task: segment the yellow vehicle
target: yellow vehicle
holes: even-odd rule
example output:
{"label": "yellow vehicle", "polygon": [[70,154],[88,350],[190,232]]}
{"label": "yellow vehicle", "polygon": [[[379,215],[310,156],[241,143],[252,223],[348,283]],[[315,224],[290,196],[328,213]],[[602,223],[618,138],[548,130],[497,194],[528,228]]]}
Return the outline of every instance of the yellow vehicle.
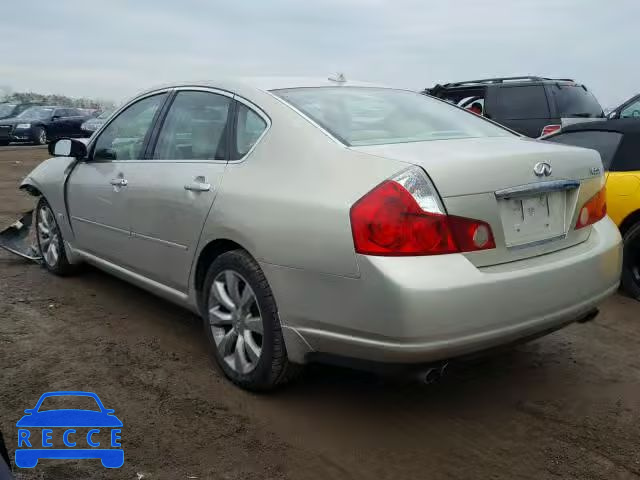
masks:
{"label": "yellow vehicle", "polygon": [[[625,118],[577,124],[566,127],[559,133],[546,137],[545,140],[571,145],[594,149],[600,153],[607,177],[606,190],[607,209],[609,215],[619,227],[624,240],[624,263],[622,277],[622,285],[624,290],[633,297],[640,300],[640,118]],[[592,172],[585,172],[586,176]]]}

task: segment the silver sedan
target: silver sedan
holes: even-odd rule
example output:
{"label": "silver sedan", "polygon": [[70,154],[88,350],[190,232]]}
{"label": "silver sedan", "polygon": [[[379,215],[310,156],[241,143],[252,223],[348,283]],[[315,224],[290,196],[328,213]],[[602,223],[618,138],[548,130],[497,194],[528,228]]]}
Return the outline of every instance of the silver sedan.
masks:
{"label": "silver sedan", "polygon": [[359,364],[427,365],[509,343],[539,336],[591,315],[598,303],[617,289],[621,265],[620,235],[607,215],[601,159],[596,152],[523,138],[483,118],[433,98],[413,92],[338,80],[270,79],[172,85],[145,92],[118,109],[88,142],[62,139],[49,147],[53,156],[28,175],[21,187],[40,198],[36,214],[36,230],[46,269],[64,275],[84,261],[201,314],[213,359],[228,378],[243,388],[265,391],[291,379],[303,363],[334,360]]}

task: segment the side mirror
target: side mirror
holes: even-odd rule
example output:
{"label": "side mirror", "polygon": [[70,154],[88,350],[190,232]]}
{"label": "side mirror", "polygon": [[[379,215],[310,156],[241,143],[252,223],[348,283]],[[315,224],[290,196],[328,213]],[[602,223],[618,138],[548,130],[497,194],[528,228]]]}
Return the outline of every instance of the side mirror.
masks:
{"label": "side mirror", "polygon": [[26,409],[23,411],[27,414],[32,414],[34,411],[34,409]]}
{"label": "side mirror", "polygon": [[49,144],[49,153],[54,156],[73,157],[80,159],[87,156],[87,149],[84,143],[75,139],[63,138]]}
{"label": "side mirror", "polygon": [[58,120],[58,119],[62,117],[59,117],[61,116],[55,115],[51,117],[51,120],[54,121]]}

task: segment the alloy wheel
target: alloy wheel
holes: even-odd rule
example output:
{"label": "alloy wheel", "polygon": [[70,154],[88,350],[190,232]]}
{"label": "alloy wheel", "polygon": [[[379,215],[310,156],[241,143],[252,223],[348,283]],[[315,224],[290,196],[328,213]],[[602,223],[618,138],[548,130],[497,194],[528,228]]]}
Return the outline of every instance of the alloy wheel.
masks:
{"label": "alloy wheel", "polygon": [[247,374],[256,368],[262,354],[263,322],[256,295],[248,283],[240,274],[233,270],[223,270],[215,278],[211,286],[208,305],[209,323],[218,352],[231,369],[240,374]]}
{"label": "alloy wheel", "polygon": [[48,266],[53,267],[57,265],[60,256],[59,245],[60,233],[52,211],[48,205],[43,205],[38,212],[37,227],[37,232],[40,249],[44,260]]}
{"label": "alloy wheel", "polygon": [[39,144],[43,145],[47,142],[47,138],[46,131],[43,129],[42,128],[39,134],[39,140],[38,138]]}

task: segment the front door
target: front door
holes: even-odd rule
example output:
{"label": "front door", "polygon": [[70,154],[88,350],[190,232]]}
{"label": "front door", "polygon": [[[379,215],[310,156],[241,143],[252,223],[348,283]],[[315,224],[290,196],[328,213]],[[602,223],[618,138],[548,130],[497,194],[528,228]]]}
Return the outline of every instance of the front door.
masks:
{"label": "front door", "polygon": [[128,260],[136,272],[180,291],[187,291],[190,268],[203,226],[219,189],[226,167],[231,105],[233,101],[229,93],[206,89],[181,89],[176,93],[147,160],[126,163],[123,172],[129,183],[127,192],[131,217],[132,245],[128,252]]}
{"label": "front door", "polygon": [[125,175],[126,166],[143,158],[145,149],[155,117],[166,98],[167,93],[159,93],[144,98],[129,106],[114,118],[90,147],[88,159],[81,161],[74,169],[68,181],[67,190],[70,219],[76,240],[76,248],[121,266],[127,267],[127,250],[130,246],[130,218],[128,206],[128,197],[129,183]]}

